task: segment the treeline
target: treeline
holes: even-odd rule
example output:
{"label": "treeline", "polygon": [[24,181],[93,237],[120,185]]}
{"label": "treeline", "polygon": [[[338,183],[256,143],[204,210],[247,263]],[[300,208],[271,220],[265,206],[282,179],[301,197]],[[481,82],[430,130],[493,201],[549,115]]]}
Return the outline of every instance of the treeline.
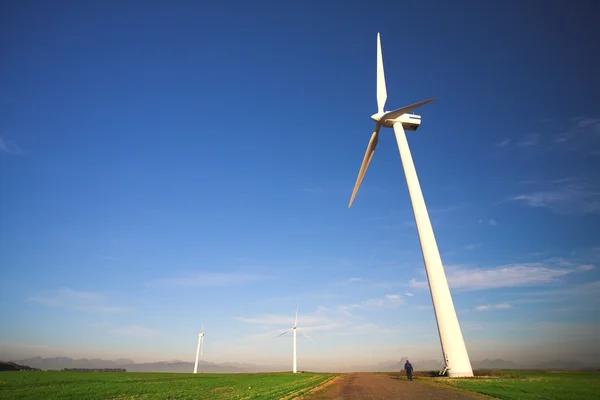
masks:
{"label": "treeline", "polygon": [[126,368],[63,368],[63,370],[61,371],[68,372],[126,372]]}
{"label": "treeline", "polygon": [[22,365],[17,364],[13,362],[6,362],[0,361],[0,371],[40,371],[40,369]]}

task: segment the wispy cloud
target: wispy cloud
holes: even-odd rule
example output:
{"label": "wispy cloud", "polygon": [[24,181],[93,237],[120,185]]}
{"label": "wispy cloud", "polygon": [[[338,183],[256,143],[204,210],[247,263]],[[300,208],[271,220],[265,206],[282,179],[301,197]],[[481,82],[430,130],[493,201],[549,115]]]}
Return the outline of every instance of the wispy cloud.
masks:
{"label": "wispy cloud", "polygon": [[[596,297],[596,300],[600,300],[600,279],[595,281],[587,282],[586,283],[553,289],[547,290],[532,291],[527,293],[528,296],[545,298],[548,299],[553,299],[572,296],[576,296],[592,298]],[[519,302],[527,302],[531,299],[523,299]]]}
{"label": "wispy cloud", "polygon": [[582,215],[600,212],[600,188],[584,180],[571,177],[553,181],[545,184],[543,189],[513,196],[508,199],[510,201],[520,201],[530,207],[539,208],[546,208],[558,214],[565,214]]}
{"label": "wispy cloud", "polygon": [[[403,304],[403,296],[397,293],[388,293],[379,297],[369,298],[355,303],[330,306],[320,306],[313,312],[305,313],[299,312],[298,323],[299,329],[305,332],[329,332],[329,335],[343,335],[347,330],[340,329],[352,325],[352,333],[357,335],[357,330],[367,330],[371,333],[391,333],[387,329],[378,326],[368,320],[367,315],[371,312],[378,309],[392,309]],[[242,340],[252,340],[271,339],[292,326],[296,315],[292,312],[288,315],[272,314],[266,314],[250,317],[236,317],[235,320],[255,325],[254,331],[259,331]],[[366,316],[360,315],[361,311]]]}
{"label": "wispy cloud", "polygon": [[6,140],[1,137],[0,138],[0,154],[22,155],[23,153],[22,151],[16,142],[8,140]]}
{"label": "wispy cloud", "polygon": [[537,133],[532,133],[527,135],[524,139],[518,142],[518,146],[522,148],[530,147],[534,147],[539,145],[541,140],[541,134]]}
{"label": "wispy cloud", "polygon": [[[252,330],[256,332],[239,340],[243,341],[251,341],[270,340],[282,333],[293,325],[295,318],[295,314],[291,313],[288,315],[265,314],[254,317],[236,317],[235,319],[239,321],[255,325]],[[298,329],[306,333],[315,332],[323,332],[341,329],[347,325],[348,322],[338,317],[341,315],[332,315],[331,310],[324,307],[319,307],[315,312],[305,313],[299,313],[298,320]]]}
{"label": "wispy cloud", "polygon": [[123,335],[141,337],[153,337],[159,334],[157,331],[134,324],[135,325],[130,325],[122,327],[109,329],[108,332],[116,334]]}
{"label": "wispy cloud", "polygon": [[[445,266],[447,277],[450,288],[466,290],[482,290],[512,287],[531,286],[559,283],[561,278],[574,273],[588,271],[595,267],[587,264],[580,265],[560,259],[550,259],[545,262],[503,265],[492,268],[482,268],[459,266]],[[427,281],[412,279],[407,286],[415,288],[427,288]]]}
{"label": "wispy cloud", "polygon": [[463,210],[470,205],[465,203],[461,203],[459,204],[455,204],[439,206],[434,206],[428,207],[428,213],[430,214],[434,214],[451,213],[459,210]]}
{"label": "wispy cloud", "polygon": [[131,309],[125,307],[115,306],[107,304],[107,299],[102,295],[97,293],[81,291],[77,291],[69,289],[64,289],[59,291],[55,294],[50,296],[34,296],[29,298],[28,300],[52,307],[62,307],[85,312],[111,313],[126,312],[131,311]]}
{"label": "wispy cloud", "polygon": [[511,308],[511,305],[507,303],[500,303],[502,304],[490,305],[481,305],[476,307],[476,310],[479,311],[486,311],[494,309],[507,309]]}
{"label": "wispy cloud", "polygon": [[[276,315],[272,314],[268,315],[262,315],[254,318],[236,317],[237,320],[248,323],[266,325],[291,326],[295,319],[295,314],[291,313],[288,315]],[[305,315],[299,314],[299,321],[303,324],[311,325],[327,323],[330,322],[328,318],[322,315],[317,315],[313,314],[309,315]]]}
{"label": "wispy cloud", "polygon": [[498,142],[494,143],[494,147],[498,147],[499,148],[508,146],[510,143],[511,142],[509,138],[508,138]]}
{"label": "wispy cloud", "polygon": [[365,311],[383,308],[387,309],[391,309],[396,308],[404,303],[402,296],[398,294],[385,294],[384,296],[376,298],[371,298],[355,303],[337,306],[338,310],[342,311],[343,313],[347,314],[351,311],[356,310],[360,310]]}
{"label": "wispy cloud", "polygon": [[263,275],[240,272],[223,273],[199,271],[185,274],[179,277],[160,279],[152,281],[146,283],[146,286],[152,287],[156,286],[161,287],[204,287],[227,286],[251,283],[266,280],[271,278]]}
{"label": "wispy cloud", "polygon": [[594,155],[600,152],[600,119],[586,116],[579,116],[566,120],[551,119],[544,122],[546,126],[542,127],[545,131],[543,137],[540,133],[529,134],[525,135],[523,139],[518,142],[518,146],[524,149],[535,147],[547,151],[559,151],[563,152],[576,151],[580,153],[586,153]]}
{"label": "wispy cloud", "polygon": [[487,222],[488,225],[492,226],[496,226],[498,225],[497,221],[493,218],[489,218],[491,219],[480,219],[478,220],[478,224],[482,224],[486,222]]}

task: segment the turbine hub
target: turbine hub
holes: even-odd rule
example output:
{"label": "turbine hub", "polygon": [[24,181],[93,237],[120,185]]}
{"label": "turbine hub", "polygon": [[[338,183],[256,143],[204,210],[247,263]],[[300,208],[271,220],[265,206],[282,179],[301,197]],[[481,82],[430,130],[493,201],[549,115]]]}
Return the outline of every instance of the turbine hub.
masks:
{"label": "turbine hub", "polygon": [[376,122],[379,122],[381,118],[386,112],[384,110],[384,112],[373,114],[370,118]]}

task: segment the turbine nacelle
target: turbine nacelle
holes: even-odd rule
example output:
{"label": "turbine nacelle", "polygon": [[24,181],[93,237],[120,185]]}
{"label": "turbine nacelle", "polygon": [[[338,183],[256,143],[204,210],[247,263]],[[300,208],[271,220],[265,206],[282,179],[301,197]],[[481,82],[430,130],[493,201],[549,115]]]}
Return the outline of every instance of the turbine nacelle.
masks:
{"label": "turbine nacelle", "polygon": [[[405,130],[413,131],[417,130],[421,123],[421,116],[414,114],[406,113],[399,116],[393,115],[387,115],[393,112],[384,112],[380,113],[372,114],[371,119],[383,127],[392,128],[395,122],[401,122]],[[386,118],[386,116],[392,117],[394,118]]]}

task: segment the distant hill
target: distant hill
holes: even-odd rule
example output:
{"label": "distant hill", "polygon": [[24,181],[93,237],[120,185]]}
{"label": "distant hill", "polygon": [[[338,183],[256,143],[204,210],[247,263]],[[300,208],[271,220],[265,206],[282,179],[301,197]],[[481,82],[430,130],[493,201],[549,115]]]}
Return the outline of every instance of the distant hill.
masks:
{"label": "distant hill", "polygon": [[[38,369],[60,370],[66,368],[124,368],[129,372],[181,372],[186,373],[193,372],[194,363],[176,360],[148,363],[136,363],[132,360],[126,359],[111,360],[95,359],[73,359],[66,357],[45,358],[39,357],[34,357],[22,360],[15,360],[14,363],[29,365]],[[198,366],[198,372],[211,373],[233,373],[256,372],[280,372],[290,370],[290,367],[282,366],[271,366],[259,365],[248,363],[214,363],[200,360]]]}
{"label": "distant hill", "polygon": [[[12,364],[40,369],[59,370],[66,368],[84,368],[89,369],[112,368],[124,368],[129,372],[163,372],[186,373],[193,372],[194,363],[177,360],[146,363],[137,363],[129,359],[106,360],[100,359],[73,359],[66,357],[45,358],[39,357],[34,357],[22,360],[12,360]],[[473,369],[485,369],[489,370],[508,369],[569,370],[575,370],[596,369],[600,368],[600,363],[584,363],[573,361],[555,360],[548,362],[517,363],[509,360],[497,359],[491,360],[485,359],[481,361],[472,361]],[[202,373],[245,373],[268,372],[282,372],[291,370],[290,365],[260,365],[249,363],[237,363],[231,362],[215,363],[199,360],[198,371]],[[404,357],[397,361],[382,362],[374,365],[350,365],[333,369],[319,368],[309,368],[313,372],[393,372],[402,370],[406,359]],[[439,371],[442,367],[442,361],[410,359],[416,371]],[[18,368],[5,366],[4,368],[14,368]]]}

